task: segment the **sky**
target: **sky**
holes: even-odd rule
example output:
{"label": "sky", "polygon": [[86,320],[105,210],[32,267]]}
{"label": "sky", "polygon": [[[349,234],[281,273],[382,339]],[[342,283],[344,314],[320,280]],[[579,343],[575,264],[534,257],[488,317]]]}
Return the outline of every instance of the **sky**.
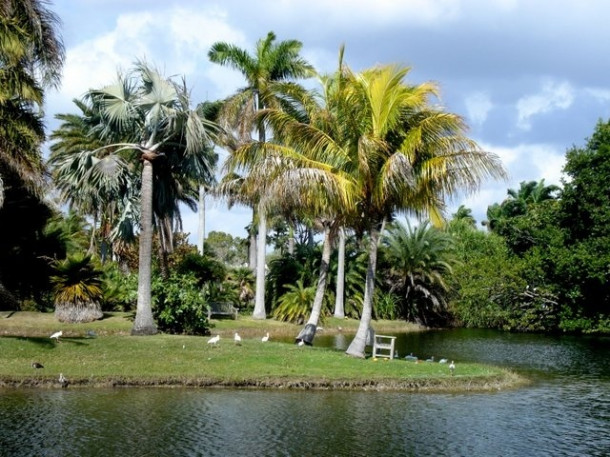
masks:
{"label": "sky", "polygon": [[[345,61],[355,72],[381,64],[396,64],[411,67],[406,82],[416,84],[434,80],[442,91],[436,103],[448,111],[464,116],[469,127],[468,135],[484,149],[499,156],[509,176],[507,181],[485,181],[478,192],[468,196],[460,195],[447,202],[448,216],[462,204],[471,209],[478,224],[484,219],[488,206],[506,199],[507,189],[518,189],[521,182],[544,179],[546,184],[560,184],[567,149],[584,145],[599,119],[608,120],[610,113],[610,60],[607,56],[610,39],[610,2],[603,0],[181,0],[52,0],[48,6],[62,19],[61,33],[67,51],[61,88],[47,94],[45,113],[49,132],[58,126],[54,114],[77,112],[71,100],[81,97],[88,89],[111,84],[119,70],[128,70],[137,59],[145,59],[168,76],[185,77],[194,103],[226,97],[246,85],[240,72],[211,63],[206,55],[213,43],[225,40],[253,53],[256,42],[272,30],[279,40],[297,39],[303,43],[302,54],[321,74],[336,70],[339,47],[345,44]],[[228,210],[225,203],[207,200],[205,232],[220,231],[246,238],[245,226],[250,223],[251,211],[243,206]],[[184,207],[183,214],[184,229],[194,244],[198,225],[197,215]]]}

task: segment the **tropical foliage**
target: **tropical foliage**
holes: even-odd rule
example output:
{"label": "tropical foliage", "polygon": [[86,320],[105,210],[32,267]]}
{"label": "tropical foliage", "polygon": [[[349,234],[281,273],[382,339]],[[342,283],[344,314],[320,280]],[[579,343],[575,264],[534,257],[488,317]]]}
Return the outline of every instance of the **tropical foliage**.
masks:
{"label": "tropical foliage", "polygon": [[90,322],[102,318],[101,301],[103,296],[102,285],[102,272],[93,262],[91,256],[77,254],[55,263],[55,275],[51,277],[55,304],[55,315],[60,322],[74,323]]}

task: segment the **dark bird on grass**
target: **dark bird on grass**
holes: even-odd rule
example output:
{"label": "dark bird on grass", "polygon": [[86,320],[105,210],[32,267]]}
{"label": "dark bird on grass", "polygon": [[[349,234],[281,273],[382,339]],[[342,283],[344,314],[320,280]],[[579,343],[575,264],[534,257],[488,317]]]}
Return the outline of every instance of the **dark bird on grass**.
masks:
{"label": "dark bird on grass", "polygon": [[63,374],[64,373],[60,373],[59,378],[59,383],[60,383],[62,388],[67,388],[69,383],[67,379]]}
{"label": "dark bird on grass", "polygon": [[42,363],[37,362],[33,362],[31,365],[32,367],[36,369],[41,369],[45,367],[41,364]]}

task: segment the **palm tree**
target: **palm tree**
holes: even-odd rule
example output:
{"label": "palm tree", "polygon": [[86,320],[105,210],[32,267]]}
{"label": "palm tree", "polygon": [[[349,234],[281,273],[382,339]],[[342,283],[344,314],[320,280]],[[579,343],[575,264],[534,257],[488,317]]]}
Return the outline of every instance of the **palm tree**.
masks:
{"label": "palm tree", "polygon": [[[131,72],[125,75],[120,74],[116,82],[100,89],[89,91],[87,96],[99,111],[101,119],[99,128],[103,137],[116,138],[116,136],[130,140],[107,144],[96,151],[111,150],[128,154],[128,158],[142,165],[140,191],[140,232],[138,294],[136,316],[132,331],[133,335],[155,334],[157,330],[151,312],[151,269],[153,214],[153,183],[164,183],[163,179],[154,180],[153,164],[160,162],[159,168],[166,169],[179,166],[180,162],[187,162],[193,181],[192,194],[195,199],[197,188],[194,181],[204,182],[211,179],[213,163],[207,154],[209,138],[207,132],[212,126],[199,117],[189,104],[189,95],[184,82],[179,84],[165,77],[144,62],[137,62]],[[164,188],[164,193],[159,200],[158,206],[177,211],[176,199],[168,196],[175,190]]]}
{"label": "palm tree", "polygon": [[55,303],[55,315],[60,322],[77,323],[90,322],[102,318],[103,314],[101,310],[102,288],[102,271],[96,267],[88,255],[77,254],[55,263],[55,274],[51,279],[54,287]]}
{"label": "palm tree", "polygon": [[443,319],[446,311],[447,301],[446,297],[448,289],[446,279],[452,272],[452,266],[455,262],[454,246],[451,235],[434,227],[425,222],[414,228],[408,221],[406,226],[400,223],[391,225],[384,240],[387,247],[387,258],[391,266],[389,271],[391,286],[390,293],[400,293],[403,298],[403,317],[427,325],[431,322],[437,322]]}
{"label": "palm tree", "polygon": [[356,127],[358,139],[352,150],[351,174],[357,182],[358,193],[356,229],[368,234],[368,264],[365,282],[365,292],[361,320],[355,337],[346,352],[352,356],[363,357],[371,320],[378,247],[383,226],[399,212],[406,212],[418,215],[427,214],[438,224],[442,219],[443,198],[460,190],[475,191],[483,177],[498,177],[505,176],[499,160],[496,156],[480,150],[478,146],[464,135],[466,126],[459,116],[429,106],[429,100],[439,92],[434,84],[407,85],[404,80],[410,69],[393,66],[385,66],[367,70],[350,78],[347,96],[351,105],[357,107]]}
{"label": "palm tree", "polygon": [[476,227],[476,221],[472,214],[472,210],[464,205],[460,205],[457,210],[453,215],[453,220],[460,221],[464,221],[468,225],[472,227]]}
{"label": "palm tree", "polygon": [[[108,250],[107,246],[112,243],[112,231],[119,220],[124,221],[120,230],[113,232],[122,240],[131,241],[133,232],[133,224],[125,222],[131,219],[136,198],[136,184],[133,179],[134,167],[123,157],[111,149],[102,147],[108,142],[109,137],[102,138],[96,127],[102,122],[98,112],[88,101],[76,99],[72,101],[81,112],[77,114],[59,114],[55,117],[62,122],[51,135],[50,157],[48,163],[52,173],[54,186],[58,187],[60,200],[81,215],[91,217],[93,221],[88,252],[93,255],[96,251],[96,243],[98,231],[98,222],[101,241],[101,249],[100,258],[104,261]],[[112,140],[120,142],[120,137]]]}
{"label": "palm tree", "polygon": [[18,177],[24,184],[27,190],[38,196],[42,195],[42,176],[43,166],[40,153],[40,146],[44,140],[44,128],[40,112],[43,104],[44,89],[58,85],[60,78],[60,73],[64,58],[64,50],[62,41],[57,32],[59,18],[46,7],[46,2],[39,0],[0,0],[0,208],[4,198],[3,176],[10,173]]}
{"label": "palm tree", "polygon": [[[296,40],[288,40],[275,43],[276,35],[270,31],[265,38],[258,41],[254,56],[234,45],[220,41],[213,45],[208,54],[211,61],[240,71],[248,84],[226,102],[223,116],[227,119],[240,119],[232,125],[238,132],[239,146],[251,141],[250,132],[256,129],[258,133],[258,141],[263,144],[266,140],[265,124],[256,121],[255,115],[260,109],[283,106],[280,95],[291,89],[291,84],[287,80],[313,76],[313,67],[299,56],[303,44]],[[266,319],[264,301],[265,285],[266,227],[266,209],[263,202],[266,189],[262,183],[254,182],[246,176],[243,181],[239,181],[239,189],[244,191],[242,199],[254,208],[253,223],[258,222],[258,234],[256,262],[256,296],[253,317],[257,319]],[[236,172],[227,167],[227,173]],[[251,236],[251,246],[255,242]]]}

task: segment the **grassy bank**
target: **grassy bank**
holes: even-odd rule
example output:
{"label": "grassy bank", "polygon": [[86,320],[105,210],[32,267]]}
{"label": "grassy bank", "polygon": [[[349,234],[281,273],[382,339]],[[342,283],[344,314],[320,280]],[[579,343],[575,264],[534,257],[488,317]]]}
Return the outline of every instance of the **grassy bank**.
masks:
{"label": "grassy bank", "polygon": [[[335,388],[421,390],[494,390],[518,384],[523,380],[506,370],[482,365],[457,363],[455,375],[451,376],[447,365],[382,359],[354,359],[339,351],[315,347],[304,347],[273,341],[274,336],[292,336],[299,327],[272,321],[255,321],[248,319],[219,321],[212,333],[222,335],[217,346],[207,344],[208,338],[162,334],[148,337],[132,337],[128,335],[132,323],[123,315],[114,315],[96,323],[79,325],[59,325],[50,314],[16,313],[10,317],[0,316],[0,386],[34,386],[59,388],[58,373],[63,373],[73,387],[81,385],[164,385],[296,388]],[[48,336],[59,328],[65,333],[59,342],[52,341]],[[235,345],[231,337],[236,328],[244,338],[241,345]],[[270,342],[262,343],[259,336],[268,331],[273,335]],[[327,322],[324,332],[339,331]],[[42,364],[45,368],[32,368],[33,361]],[[341,331],[349,331],[345,322],[341,321]]]}

